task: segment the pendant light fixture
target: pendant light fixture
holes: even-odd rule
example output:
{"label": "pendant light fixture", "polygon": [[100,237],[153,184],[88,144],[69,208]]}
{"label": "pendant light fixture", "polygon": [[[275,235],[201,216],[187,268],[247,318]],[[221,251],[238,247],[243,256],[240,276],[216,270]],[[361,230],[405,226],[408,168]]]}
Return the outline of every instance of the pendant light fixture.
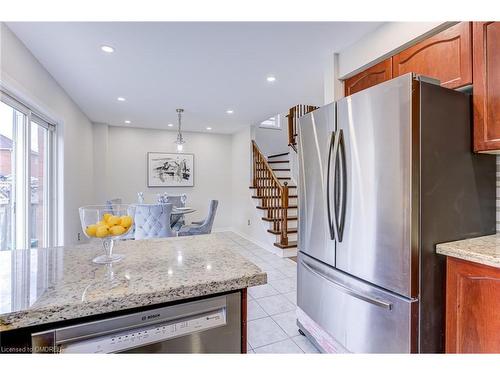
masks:
{"label": "pendant light fixture", "polygon": [[176,109],[176,111],[178,115],[178,131],[177,138],[175,142],[177,146],[177,152],[182,152],[183,150],[183,145],[185,142],[182,135],[181,130],[181,118],[182,114],[184,111],[184,109],[180,108],[178,109]]}

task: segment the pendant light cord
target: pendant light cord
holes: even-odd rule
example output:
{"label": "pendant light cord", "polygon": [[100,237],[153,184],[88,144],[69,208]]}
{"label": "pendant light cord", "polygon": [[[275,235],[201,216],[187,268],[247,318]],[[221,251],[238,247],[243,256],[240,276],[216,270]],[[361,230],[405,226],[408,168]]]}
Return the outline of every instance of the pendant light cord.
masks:
{"label": "pendant light cord", "polygon": [[177,140],[179,143],[183,143],[183,139],[181,131],[181,119],[182,113],[184,110],[180,108],[181,109],[176,109],[176,110],[178,114],[178,133]]}

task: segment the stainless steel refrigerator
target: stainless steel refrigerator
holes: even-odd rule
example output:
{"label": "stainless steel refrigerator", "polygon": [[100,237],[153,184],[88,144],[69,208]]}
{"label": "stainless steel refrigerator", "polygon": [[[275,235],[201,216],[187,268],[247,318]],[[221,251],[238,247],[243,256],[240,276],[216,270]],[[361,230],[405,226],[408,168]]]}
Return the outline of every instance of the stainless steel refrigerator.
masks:
{"label": "stainless steel refrigerator", "polygon": [[298,323],[301,328],[322,350],[372,353],[442,352],[444,347],[445,258],[435,253],[436,243],[495,233],[495,156],[472,153],[470,97],[464,93],[440,87],[423,78],[408,74],[365,90],[318,109],[300,118],[298,131],[299,189]]}

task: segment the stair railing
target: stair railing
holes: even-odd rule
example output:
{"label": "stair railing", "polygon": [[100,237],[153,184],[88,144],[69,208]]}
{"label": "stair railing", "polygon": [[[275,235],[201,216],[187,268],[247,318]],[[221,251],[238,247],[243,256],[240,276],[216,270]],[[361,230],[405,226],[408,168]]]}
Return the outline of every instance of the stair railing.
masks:
{"label": "stair railing", "polygon": [[262,200],[262,207],[267,210],[267,217],[272,220],[272,230],[280,233],[280,244],[284,246],[288,246],[288,217],[289,195],[288,183],[281,184],[279,180],[267,161],[267,158],[262,154],[255,141],[252,140],[252,146],[253,186],[256,191],[256,195]]}
{"label": "stair railing", "polygon": [[298,119],[302,116],[318,108],[318,107],[310,105],[305,105],[299,104],[289,109],[289,113],[286,117],[288,118],[288,143],[291,148],[297,153],[297,139],[298,131],[297,127],[298,123]]}

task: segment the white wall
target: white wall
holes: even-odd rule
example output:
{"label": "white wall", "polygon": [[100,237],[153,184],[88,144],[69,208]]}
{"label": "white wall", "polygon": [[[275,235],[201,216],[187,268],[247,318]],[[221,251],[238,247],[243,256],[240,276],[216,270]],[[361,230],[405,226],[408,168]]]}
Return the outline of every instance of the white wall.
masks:
{"label": "white wall", "polygon": [[93,123],[93,153],[94,157],[93,162],[94,162],[93,169],[93,181],[97,182],[99,183],[94,183],[94,190],[95,204],[101,204],[110,198],[109,195],[108,183],[109,149],[108,145],[109,139],[109,127],[107,124]]}
{"label": "white wall", "polygon": [[32,107],[58,122],[59,162],[59,190],[58,194],[60,211],[58,215],[60,233],[58,242],[68,244],[77,242],[77,233],[81,231],[78,209],[82,205],[94,203],[93,181],[92,142],[92,124],[86,116],[52,77],[13,33],[4,24],[0,22],[0,82],[2,86]]}
{"label": "white wall", "polygon": [[324,105],[328,104],[343,97],[344,95],[344,86],[343,82],[339,78],[339,53],[334,53],[329,60],[324,70]]}
{"label": "white wall", "polygon": [[250,126],[232,135],[232,182],[231,186],[233,206],[232,215],[232,223],[231,227],[237,232],[271,251],[277,251],[272,242],[275,237],[266,232],[270,225],[262,220],[262,212],[256,209],[256,202],[251,197],[253,191],[248,187],[252,185],[251,180],[251,147],[250,143],[252,138]]}
{"label": "white wall", "polygon": [[288,125],[286,115],[280,115],[281,127],[277,129],[271,128],[259,127],[259,124],[252,125],[252,137],[256,142],[262,153],[267,156],[277,154],[288,152]]}
{"label": "white wall", "polygon": [[170,194],[187,194],[188,198],[187,205],[196,209],[196,213],[186,216],[187,221],[200,220],[206,216],[210,199],[220,200],[213,229],[219,229],[231,227],[232,194],[231,190],[232,150],[231,135],[187,132],[183,133],[186,141],[184,153],[194,153],[194,187],[164,188],[147,188],[147,152],[175,152],[175,146],[176,132],[163,130],[144,129],[108,126],[101,124],[94,124],[95,133],[95,173],[96,199],[102,204],[106,199],[117,198],[122,198],[125,203],[137,202],[137,192],[144,191],[146,203],[155,203],[157,198],[156,194],[166,192]]}

